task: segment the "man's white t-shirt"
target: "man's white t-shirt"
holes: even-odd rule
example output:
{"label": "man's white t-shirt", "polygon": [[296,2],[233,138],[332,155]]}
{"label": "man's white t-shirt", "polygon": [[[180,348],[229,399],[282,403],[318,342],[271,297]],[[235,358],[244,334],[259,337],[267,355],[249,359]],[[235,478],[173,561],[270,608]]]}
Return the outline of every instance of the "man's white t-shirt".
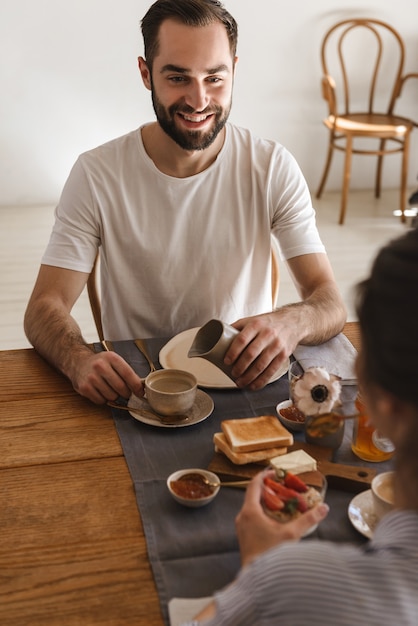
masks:
{"label": "man's white t-shirt", "polygon": [[214,163],[201,173],[185,178],[171,177],[158,170],[145,151],[140,128],[83,154],[77,160],[64,187],[56,212],[56,220],[49,244],[42,260],[43,264],[85,272],[91,271],[97,250],[100,245],[102,314],[105,336],[110,340],[165,336],[172,336],[186,329],[202,325],[214,317],[230,323],[242,318],[272,310],[271,281],[271,236],[276,237],[282,259],[286,259],[304,254],[325,252],[315,225],[315,216],[306,182],[295,160],[285,148],[276,142],[254,138],[249,131],[227,123],[224,144]]}

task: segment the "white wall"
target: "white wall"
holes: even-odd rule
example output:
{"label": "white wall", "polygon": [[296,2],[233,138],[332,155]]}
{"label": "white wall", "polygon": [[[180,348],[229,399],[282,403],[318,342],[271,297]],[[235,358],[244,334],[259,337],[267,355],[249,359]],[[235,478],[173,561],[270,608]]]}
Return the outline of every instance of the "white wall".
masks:
{"label": "white wall", "polygon": [[[0,205],[56,203],[71,166],[79,153],[130,130],[153,117],[149,94],[142,86],[136,64],[136,56],[143,53],[139,22],[152,0],[122,0],[117,3],[106,0],[0,0]],[[225,0],[226,5],[239,22],[239,60],[231,120],[252,129],[256,134],[277,140],[286,145],[298,160],[313,191],[317,186],[325,156],[327,133],[321,122],[326,110],[320,94],[319,43],[324,32],[335,20],[354,15],[372,16],[388,21],[400,31],[407,45],[407,71],[418,71],[418,36],[415,1],[411,0],[298,0],[283,2],[275,0]],[[355,158],[352,187],[371,187],[369,157]],[[397,156],[391,158],[385,170],[385,187],[393,187],[398,185],[400,163]],[[408,89],[405,99],[406,113],[418,117],[418,81]],[[414,133],[409,183],[414,188],[418,169],[418,131]],[[327,189],[339,188],[341,175],[341,162],[336,158]]]}

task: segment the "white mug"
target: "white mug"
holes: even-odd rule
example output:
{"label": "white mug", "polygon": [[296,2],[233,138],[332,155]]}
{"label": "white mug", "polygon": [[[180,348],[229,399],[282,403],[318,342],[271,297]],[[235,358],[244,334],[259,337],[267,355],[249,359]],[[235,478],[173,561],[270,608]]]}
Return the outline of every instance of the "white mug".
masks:
{"label": "white mug", "polygon": [[152,409],[159,414],[166,416],[175,416],[184,414],[191,409],[194,403],[197,389],[197,381],[194,375],[186,371],[174,369],[163,369],[151,372],[145,379],[145,395]]}
{"label": "white mug", "polygon": [[376,475],[372,480],[371,487],[375,517],[379,520],[394,508],[394,489],[393,485],[394,471],[388,471]]}

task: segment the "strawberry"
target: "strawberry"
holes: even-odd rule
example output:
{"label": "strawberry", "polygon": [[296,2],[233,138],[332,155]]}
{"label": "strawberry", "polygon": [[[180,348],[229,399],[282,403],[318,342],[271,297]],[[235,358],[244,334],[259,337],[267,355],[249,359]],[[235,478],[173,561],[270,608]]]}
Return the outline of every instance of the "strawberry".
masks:
{"label": "strawberry", "polygon": [[296,510],[303,513],[307,510],[308,506],[305,497],[300,493],[293,489],[287,487],[281,483],[274,480],[268,477],[264,478],[265,491],[273,492],[283,503],[287,512],[292,512]]}
{"label": "strawberry", "polygon": [[294,498],[298,497],[298,492],[294,490],[287,487],[281,483],[274,480],[268,477],[264,477],[264,484],[274,491],[282,497],[287,499]]}
{"label": "strawberry", "polygon": [[299,494],[297,506],[297,510],[302,513],[306,512],[308,509],[308,505],[305,497],[301,494]]}
{"label": "strawberry", "polygon": [[263,492],[263,497],[265,505],[269,510],[274,511],[282,510],[285,506],[284,502],[280,499],[278,495],[266,487]]}
{"label": "strawberry", "polygon": [[305,493],[308,489],[307,485],[300,478],[300,477],[288,471],[287,471],[284,478],[284,483],[286,487],[293,489],[300,493]]}

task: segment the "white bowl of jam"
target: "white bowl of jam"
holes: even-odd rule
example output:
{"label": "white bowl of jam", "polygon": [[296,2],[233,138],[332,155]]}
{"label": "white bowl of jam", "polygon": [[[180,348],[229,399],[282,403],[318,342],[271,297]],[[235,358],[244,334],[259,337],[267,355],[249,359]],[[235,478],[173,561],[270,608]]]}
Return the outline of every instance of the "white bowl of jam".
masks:
{"label": "white bowl of jam", "polygon": [[171,474],[167,480],[167,487],[173,498],[182,505],[194,508],[204,506],[210,503],[215,498],[219,491],[220,487],[220,480],[218,476],[212,472],[202,469],[193,469],[187,469],[179,470]]}
{"label": "white bowl of jam", "polygon": [[305,418],[304,414],[299,411],[293,404],[292,400],[287,400],[280,403],[276,406],[276,411],[278,415],[279,419],[284,426],[290,430],[295,431],[303,431],[305,423]]}

